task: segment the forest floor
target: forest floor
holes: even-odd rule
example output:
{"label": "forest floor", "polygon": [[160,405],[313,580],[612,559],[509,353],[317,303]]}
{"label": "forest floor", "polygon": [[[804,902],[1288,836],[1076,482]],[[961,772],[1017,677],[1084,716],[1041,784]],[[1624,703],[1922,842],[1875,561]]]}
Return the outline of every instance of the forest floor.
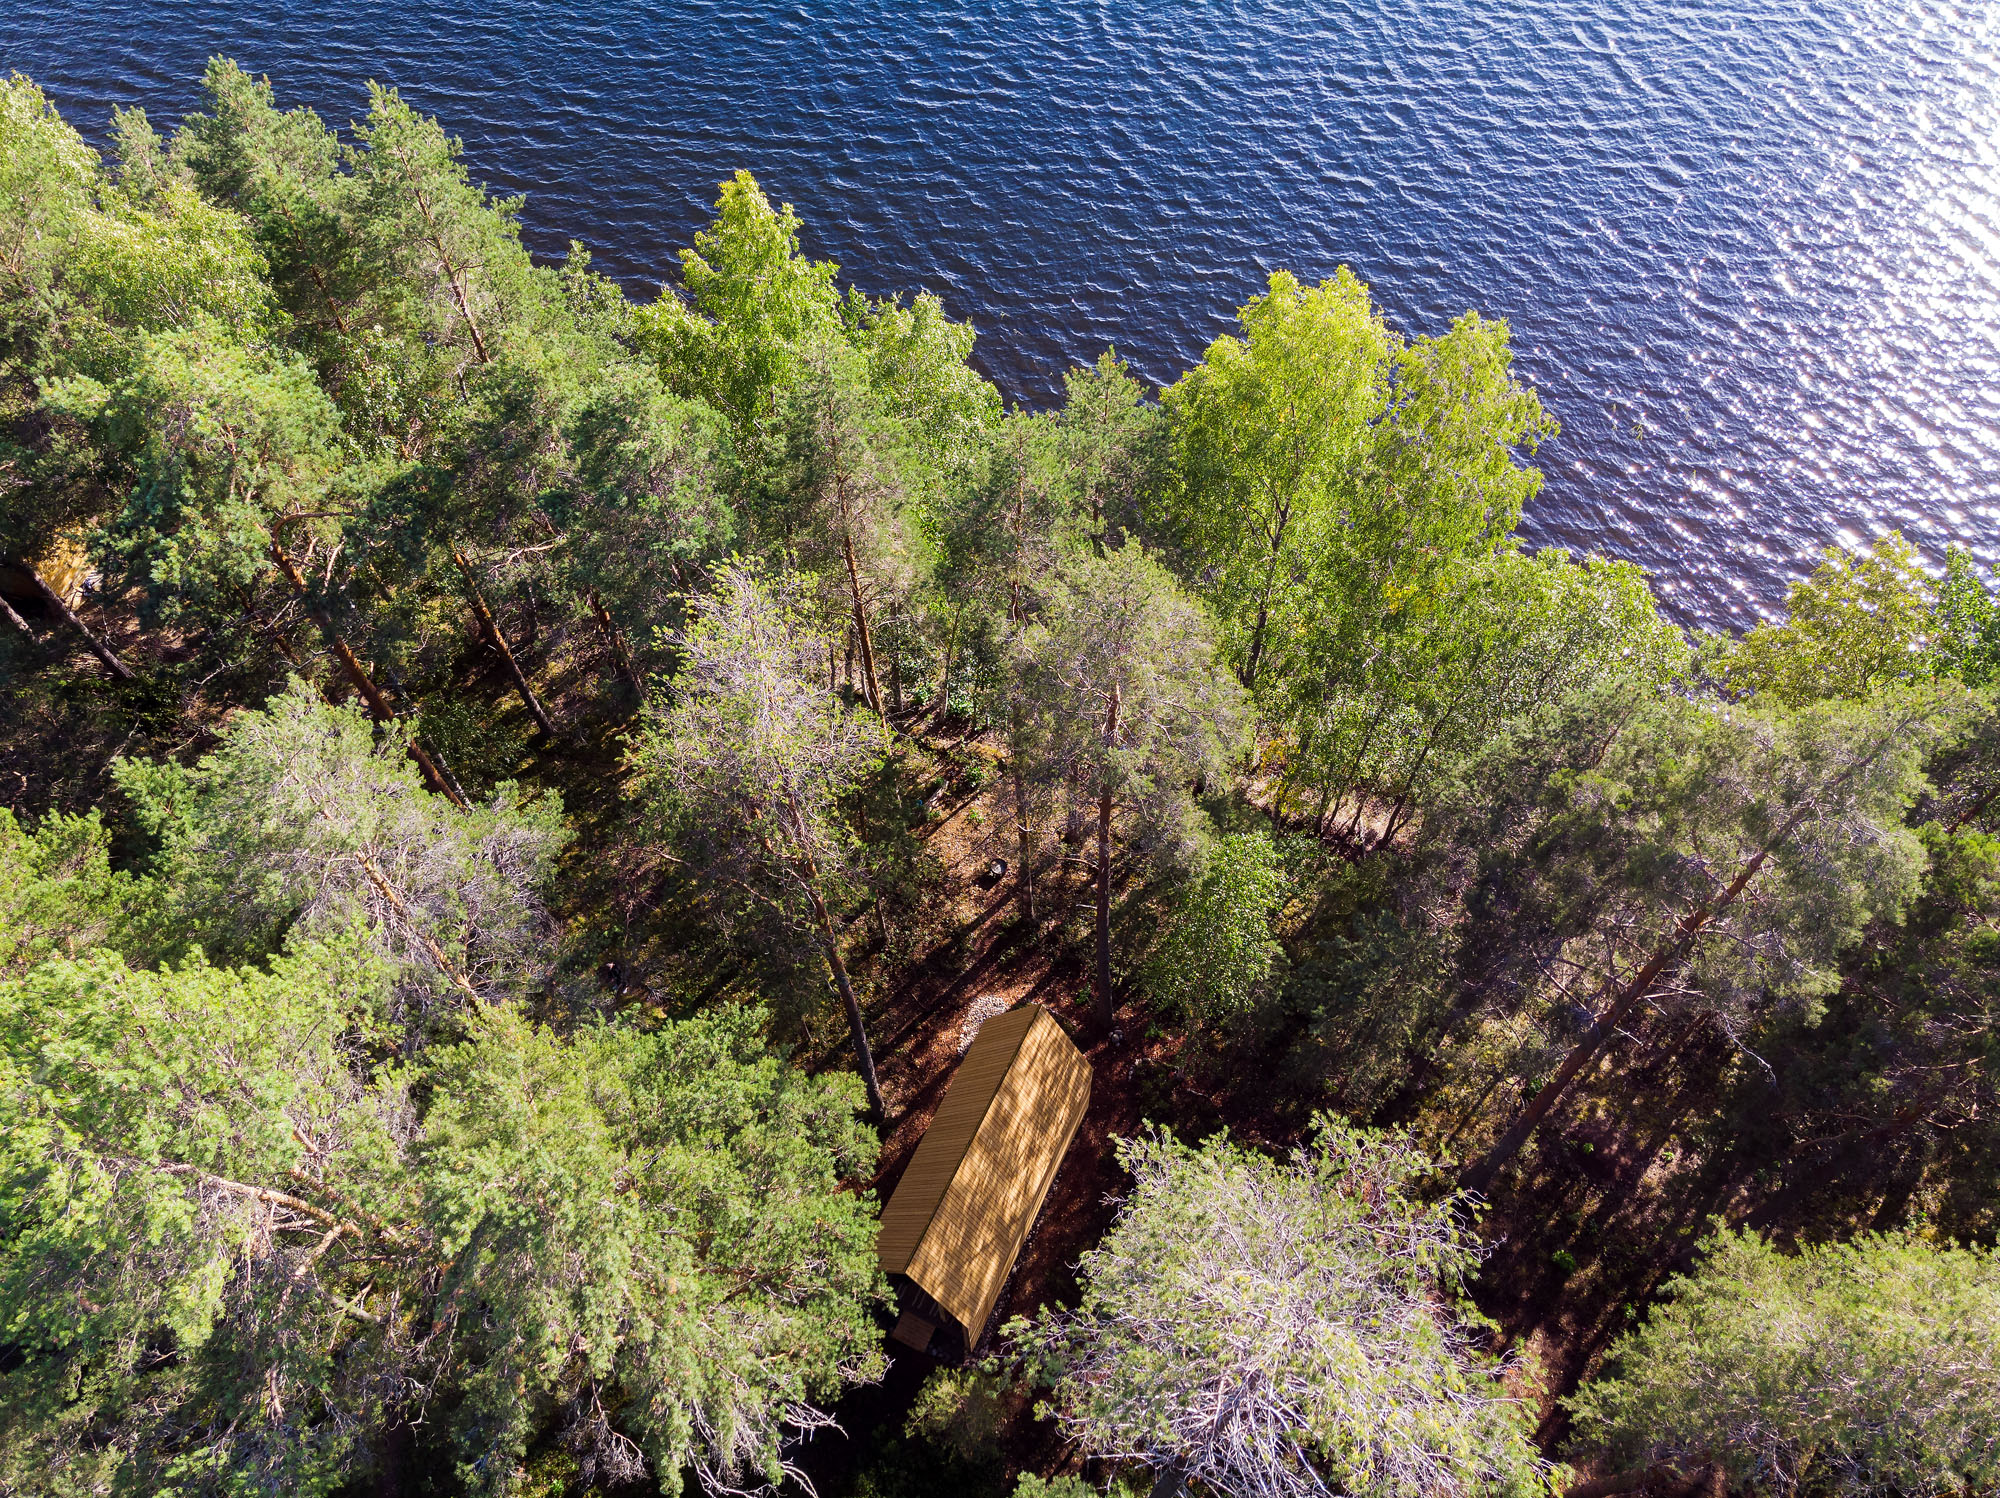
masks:
{"label": "forest floor", "polygon": [[[888,1114],[873,1188],[887,1199],[942,1099],[977,1016],[1032,1001],[1059,1018],[1093,1065],[1092,1103],[974,1354],[995,1352],[1001,1325],[1048,1304],[1074,1301],[1077,1260],[1107,1229],[1124,1182],[1112,1143],[1154,1120],[1194,1138],[1220,1126],[1267,1149],[1298,1143],[1303,1113],[1273,1111],[1270,1086],[1238,1079],[1212,1098],[1179,1053],[1187,1038],[1151,1021],[1137,992],[1123,995],[1119,1028],[1104,1037],[1090,1023],[1089,886],[1083,861],[1066,858],[1039,883],[1041,919],[1030,933],[1016,915],[1013,870],[993,878],[1001,812],[993,750],[980,742],[912,741],[902,789],[936,784],[923,825],[912,831],[942,875],[899,948],[860,960]],[[1729,1046],[1667,1015],[1655,1015],[1581,1083],[1497,1184],[1480,1230],[1492,1250],[1474,1289],[1500,1349],[1529,1355],[1542,1373],[1516,1390],[1536,1402],[1545,1449],[1559,1449],[1566,1421],[1555,1397],[1575,1385],[1670,1275],[1689,1266],[1695,1244],[1717,1216],[1782,1231],[1793,1204],[1760,1200],[1768,1161],[1700,1126],[1734,1063]],[[686,944],[700,913],[657,905],[662,871],[617,831],[622,810],[624,732],[616,727],[555,745],[529,742],[524,714],[510,708],[497,720],[516,738],[482,783],[509,773],[560,784],[577,833],[568,873],[575,908],[594,912],[587,939],[606,959],[601,972],[678,970],[673,1008],[699,1007],[739,981],[741,965],[716,962],[712,944]],[[88,652],[30,606],[34,655],[54,680],[33,693],[0,675],[0,716],[13,718],[3,794],[17,810],[78,809],[110,800],[108,765],[118,753],[193,755],[208,746],[221,703],[254,690],[187,697],[145,684],[110,699]],[[853,1392],[836,1411],[846,1434],[821,1436],[801,1455],[821,1495],[838,1498],[901,1429],[933,1360],[891,1343],[885,1380]],[[604,663],[558,631],[542,636],[542,677],[561,718],[616,722]],[[1030,1390],[1008,1394],[1000,1439],[1008,1466],[1046,1473],[1080,1466],[1049,1422],[1034,1419]],[[140,635],[129,609],[95,610],[89,622],[136,666],[159,665],[185,647],[169,630]],[[511,688],[470,639],[454,683],[459,693],[505,703]],[[845,1024],[807,1047],[830,1066],[846,1065]],[[1496,1096],[1485,1111],[1503,1117],[1511,1100]],[[114,816],[122,852],[131,832]]]}
{"label": "forest floor", "polygon": [[[1176,1061],[1187,1036],[1150,1022],[1138,993],[1121,990],[1117,1025],[1107,1036],[1094,1025],[1086,933],[1093,890],[1081,860],[1067,860],[1037,882],[1039,919],[1031,932],[1019,917],[1014,869],[995,878],[994,860],[1012,852],[991,834],[1002,815],[998,782],[977,789],[957,778],[950,762],[992,757],[985,745],[961,741],[938,760],[945,770],[940,817],[921,834],[942,870],[941,906],[930,917],[943,937],[900,970],[872,1008],[871,1033],[888,1111],[877,1173],[866,1185],[888,1200],[941,1102],[960,1059],[983,1019],[1023,1003],[1039,1004],[1059,1020],[1093,1066],[1090,1106],[969,1362],[999,1351],[999,1328],[1048,1304],[1074,1304],[1078,1259],[1107,1231],[1126,1183],[1114,1145],[1155,1121],[1194,1136],[1226,1123],[1236,1135],[1272,1147],[1296,1142],[1295,1134],[1242,1099],[1210,1098]],[[901,1430],[925,1377],[941,1364],[890,1341],[888,1373],[880,1383],[854,1390],[837,1409],[842,1434],[820,1436],[802,1456],[818,1492],[829,1497],[850,1491],[857,1472]],[[1034,1391],[1016,1387],[1003,1396],[1000,1441],[1008,1466],[1047,1474],[1083,1466],[1049,1421],[1034,1418]]]}
{"label": "forest floor", "polygon": [[[921,835],[944,873],[933,946],[899,968],[871,1006],[871,1028],[888,1110],[878,1171],[867,1184],[888,1199],[928,1125],[980,1020],[1024,1002],[1038,1003],[1064,1024],[1094,1068],[1090,1107],[972,1357],[992,1355],[1007,1320],[1076,1299],[1076,1262],[1107,1230],[1125,1182],[1113,1144],[1153,1120],[1195,1137],[1219,1126],[1270,1149],[1299,1142],[1298,1126],[1270,1112],[1259,1087],[1211,1098],[1177,1061],[1186,1037],[1150,1023],[1139,994],[1122,993],[1118,1027],[1107,1037],[1093,1027],[1085,929],[1091,890],[1080,862],[1043,876],[1038,888],[1041,919],[1030,933],[1018,917],[1013,869],[996,879],[998,785],[969,786],[948,767],[982,752],[960,743],[948,758],[936,818]],[[1539,1373],[1513,1380],[1516,1394],[1532,1402],[1545,1450],[1559,1450],[1567,1420],[1555,1397],[1574,1385],[1671,1273],[1684,1268],[1710,1218],[1739,1205],[1737,1170],[1681,1139],[1688,1111],[1713,1092],[1726,1056],[1714,1046],[1669,1044],[1631,1048],[1642,1061],[1608,1064],[1545,1124],[1536,1142],[1497,1186],[1480,1230],[1492,1249],[1474,1296],[1496,1327],[1495,1348],[1529,1357]],[[886,1378],[850,1394],[837,1411],[843,1434],[822,1436],[802,1455],[818,1491],[829,1498],[852,1490],[857,1476],[901,1431],[925,1378],[940,1363],[891,1342]],[[1046,1473],[1082,1468],[1050,1422],[1035,1419],[1030,1389],[1004,1395],[1000,1441],[1008,1466]]]}

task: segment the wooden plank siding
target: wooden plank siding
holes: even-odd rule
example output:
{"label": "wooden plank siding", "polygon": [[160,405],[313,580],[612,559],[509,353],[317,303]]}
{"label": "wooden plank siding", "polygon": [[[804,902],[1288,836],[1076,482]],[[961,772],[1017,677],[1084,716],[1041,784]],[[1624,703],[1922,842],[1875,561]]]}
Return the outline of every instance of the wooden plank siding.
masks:
{"label": "wooden plank siding", "polygon": [[885,1273],[906,1276],[963,1327],[968,1347],[978,1339],[1088,1106],[1091,1072],[1089,1064],[1050,1015],[1036,1006],[1024,1006],[985,1022],[968,1050],[882,1215],[877,1249]]}

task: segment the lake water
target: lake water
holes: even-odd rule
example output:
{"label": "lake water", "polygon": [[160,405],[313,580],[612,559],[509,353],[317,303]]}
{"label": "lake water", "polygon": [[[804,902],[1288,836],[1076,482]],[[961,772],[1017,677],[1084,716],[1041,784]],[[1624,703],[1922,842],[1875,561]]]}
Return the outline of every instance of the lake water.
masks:
{"label": "lake water", "polygon": [[0,9],[0,65],[27,71],[96,139],[113,104],[142,104],[164,125],[188,108],[203,59],[224,52],[339,123],[361,111],[367,78],[388,82],[463,137],[476,176],[525,195],[531,245],[554,254],[573,236],[637,291],[657,283],[707,214],[718,180],[744,165],[806,218],[811,248],[874,293],[930,288],[980,328],[978,363],[1016,400],[1048,402],[1064,367],[1114,343],[1151,382],[1171,381],[1277,266],[1315,279],[1350,264],[1405,330],[1437,331],[1468,306],[1512,323],[1521,367],[1565,426],[1541,458],[1550,481],[1527,519],[1531,538],[1639,560],[1683,620],[1743,623],[1776,600],[1822,545],[1898,526],[1936,557],[1952,539],[2000,562],[2000,3],[1787,4],[1779,0],[1446,3],[802,4],[380,4],[13,2]]}

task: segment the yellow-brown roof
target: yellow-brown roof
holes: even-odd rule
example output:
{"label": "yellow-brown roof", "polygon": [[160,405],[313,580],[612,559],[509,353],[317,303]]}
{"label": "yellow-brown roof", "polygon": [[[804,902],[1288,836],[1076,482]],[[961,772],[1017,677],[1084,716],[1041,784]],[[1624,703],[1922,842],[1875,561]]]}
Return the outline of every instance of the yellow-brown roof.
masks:
{"label": "yellow-brown roof", "polygon": [[969,1343],[978,1339],[1088,1105],[1091,1067],[1050,1014],[1036,1006],[1024,1006],[986,1021],[964,1057],[882,1216],[877,1249],[885,1273],[906,1275],[964,1327]]}

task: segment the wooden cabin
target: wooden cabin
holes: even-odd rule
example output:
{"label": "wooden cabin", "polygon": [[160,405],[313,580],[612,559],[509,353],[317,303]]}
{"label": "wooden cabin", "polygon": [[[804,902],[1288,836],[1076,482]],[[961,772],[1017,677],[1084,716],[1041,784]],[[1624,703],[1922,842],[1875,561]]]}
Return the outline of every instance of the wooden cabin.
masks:
{"label": "wooden cabin", "polygon": [[897,1289],[903,1312],[893,1336],[922,1351],[936,1336],[946,1355],[975,1346],[1088,1106],[1092,1068],[1053,1017],[1038,1006],[1022,1006],[986,1021],[969,1047],[882,1216],[877,1246],[881,1265]]}

